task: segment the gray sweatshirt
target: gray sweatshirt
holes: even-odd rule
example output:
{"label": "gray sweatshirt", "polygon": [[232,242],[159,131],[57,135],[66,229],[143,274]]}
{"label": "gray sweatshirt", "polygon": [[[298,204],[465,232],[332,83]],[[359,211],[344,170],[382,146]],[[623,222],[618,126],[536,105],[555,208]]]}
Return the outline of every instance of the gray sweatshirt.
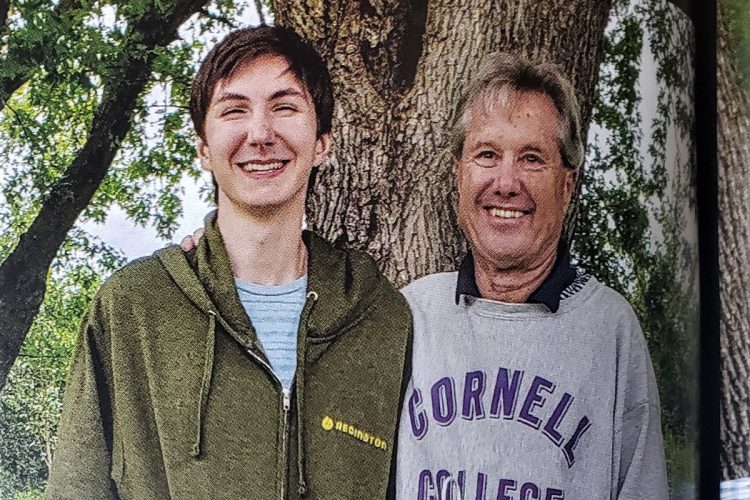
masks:
{"label": "gray sweatshirt", "polygon": [[590,276],[581,276],[563,292],[558,312],[553,313],[543,304],[507,304],[464,295],[455,303],[457,272],[431,275],[418,280],[403,289],[414,315],[413,373],[406,392],[398,439],[397,496],[398,500],[543,500],[668,499],[668,493],[660,421],[659,401],[652,366],[637,318],[625,299]]}

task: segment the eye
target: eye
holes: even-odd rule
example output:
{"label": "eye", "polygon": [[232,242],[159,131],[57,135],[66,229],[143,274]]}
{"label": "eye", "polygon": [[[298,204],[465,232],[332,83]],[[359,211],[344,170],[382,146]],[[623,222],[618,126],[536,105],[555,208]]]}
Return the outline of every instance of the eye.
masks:
{"label": "eye", "polygon": [[527,153],[522,156],[522,159],[526,162],[531,163],[535,163],[539,164],[543,163],[543,160],[538,155],[531,153]]}
{"label": "eye", "polygon": [[227,116],[238,115],[244,113],[244,108],[238,107],[229,107],[222,110],[222,111],[220,116],[224,117]]}
{"label": "eye", "polygon": [[479,165],[483,167],[492,167],[497,163],[498,155],[494,151],[490,150],[482,150],[475,155],[474,161]]}
{"label": "eye", "polygon": [[287,103],[283,103],[277,105],[272,108],[274,112],[276,112],[284,116],[289,115],[299,110],[295,105]]}

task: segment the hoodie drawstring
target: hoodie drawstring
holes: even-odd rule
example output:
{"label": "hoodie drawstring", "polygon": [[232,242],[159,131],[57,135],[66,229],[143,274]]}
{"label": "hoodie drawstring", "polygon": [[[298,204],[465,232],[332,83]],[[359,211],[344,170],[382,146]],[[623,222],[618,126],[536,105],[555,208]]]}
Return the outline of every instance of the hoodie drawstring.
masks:
{"label": "hoodie drawstring", "polygon": [[308,327],[308,321],[313,307],[318,298],[318,294],[314,291],[307,292],[307,298],[311,299],[306,308],[302,317],[305,321],[304,336],[299,340],[303,343],[302,349],[298,349],[297,369],[298,371],[295,382],[295,386],[297,394],[296,400],[297,422],[297,456],[298,478],[298,493],[300,497],[305,496],[307,492],[307,481],[308,475],[306,455],[306,449],[304,441],[304,414],[305,362],[306,342]]}
{"label": "hoodie drawstring", "polygon": [[204,367],[201,383],[200,392],[200,397],[197,420],[197,432],[196,439],[191,454],[195,458],[200,458],[202,451],[202,443],[204,419],[208,401],[209,392],[213,371],[215,356],[215,351],[216,313],[209,309],[209,328],[207,338],[207,342]]}

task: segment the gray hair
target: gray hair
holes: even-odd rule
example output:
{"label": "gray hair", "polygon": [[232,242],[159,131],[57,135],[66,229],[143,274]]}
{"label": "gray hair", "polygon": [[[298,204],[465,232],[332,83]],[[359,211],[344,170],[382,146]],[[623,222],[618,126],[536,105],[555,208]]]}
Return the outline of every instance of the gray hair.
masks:
{"label": "gray hair", "polygon": [[480,102],[492,102],[504,92],[509,90],[518,92],[533,91],[547,95],[553,102],[559,114],[561,129],[559,140],[559,146],[564,165],[577,171],[582,166],[584,155],[584,146],[581,132],[579,107],[572,84],[563,74],[557,65],[550,63],[538,63],[512,53],[496,52],[484,57],[478,74],[470,81],[458,103],[456,115],[450,131],[450,149],[455,160],[462,155],[469,113]]}

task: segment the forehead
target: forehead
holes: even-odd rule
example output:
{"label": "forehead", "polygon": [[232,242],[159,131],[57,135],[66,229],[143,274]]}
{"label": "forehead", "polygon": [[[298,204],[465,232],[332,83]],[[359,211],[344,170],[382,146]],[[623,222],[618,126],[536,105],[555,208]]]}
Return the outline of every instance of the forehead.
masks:
{"label": "forehead", "polygon": [[217,81],[212,94],[211,102],[215,102],[227,93],[244,95],[249,99],[266,99],[279,90],[293,89],[300,93],[303,98],[310,99],[307,87],[295,74],[289,62],[283,55],[262,55],[240,63],[232,70],[228,76]]}
{"label": "forehead", "polygon": [[536,91],[520,91],[507,87],[483,93],[467,110],[464,119],[466,133],[465,143],[503,140],[515,143],[552,143],[556,148],[561,136],[561,123],[560,114],[551,98],[546,94]]}

